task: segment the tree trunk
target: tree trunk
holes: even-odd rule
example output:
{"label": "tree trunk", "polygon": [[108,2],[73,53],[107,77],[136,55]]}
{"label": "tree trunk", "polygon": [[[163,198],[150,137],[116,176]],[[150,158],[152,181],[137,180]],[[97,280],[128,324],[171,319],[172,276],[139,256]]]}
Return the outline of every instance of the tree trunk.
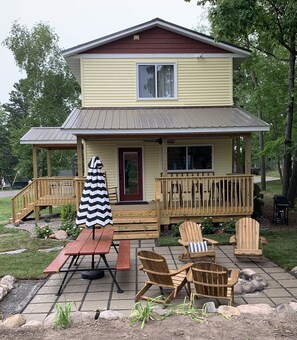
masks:
{"label": "tree trunk", "polygon": [[294,207],[295,199],[297,191],[297,161],[296,156],[297,158],[297,151],[295,154],[295,159],[293,163],[293,169],[290,181],[290,184],[287,195],[289,202],[290,200],[291,206],[292,207]]}
{"label": "tree trunk", "polygon": [[290,51],[288,77],[288,102],[286,116],[285,132],[284,151],[284,156],[283,179],[283,195],[287,195],[290,186],[290,182],[292,166],[292,154],[291,150],[292,142],[292,127],[293,123],[294,103],[295,67],[296,60],[295,45],[295,35],[291,40],[292,51]]}
{"label": "tree trunk", "polygon": [[[264,147],[265,143],[264,138],[264,133],[263,131],[259,133],[259,145],[261,153],[260,159],[261,179],[260,187],[262,191],[267,189],[266,188],[266,166],[265,157],[263,154]],[[257,91],[258,87],[258,80],[255,72],[253,68],[252,67],[250,75],[253,83],[254,90],[256,90]],[[258,102],[259,103],[258,108],[258,117],[263,120],[263,114],[261,108],[261,98],[258,94],[258,92],[257,92]]]}

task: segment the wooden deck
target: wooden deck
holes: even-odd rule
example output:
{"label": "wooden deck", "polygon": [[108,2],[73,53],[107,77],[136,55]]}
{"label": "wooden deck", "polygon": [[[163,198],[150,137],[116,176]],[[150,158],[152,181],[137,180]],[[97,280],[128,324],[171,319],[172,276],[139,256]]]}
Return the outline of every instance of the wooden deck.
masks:
{"label": "wooden deck", "polygon": [[[219,222],[235,217],[251,216],[253,209],[253,175],[243,175],[217,176],[209,175],[207,176],[173,176],[156,178],[156,200],[145,204],[112,204],[114,225],[118,239],[155,238],[159,236],[161,225],[168,225],[186,220],[202,221],[206,217],[210,217]],[[85,178],[60,177],[37,178],[13,198],[13,221],[21,220],[34,212],[38,222],[40,210],[46,207],[61,206],[68,204],[73,204],[78,208],[83,189]]]}

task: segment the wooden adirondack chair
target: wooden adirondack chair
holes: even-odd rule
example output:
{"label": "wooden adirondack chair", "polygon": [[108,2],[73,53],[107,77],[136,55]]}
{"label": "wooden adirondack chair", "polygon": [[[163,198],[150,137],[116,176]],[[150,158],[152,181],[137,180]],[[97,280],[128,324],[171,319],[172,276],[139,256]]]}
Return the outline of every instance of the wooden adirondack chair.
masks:
{"label": "wooden adirondack chair", "polygon": [[[190,221],[186,221],[179,226],[179,230],[181,238],[178,242],[183,245],[184,251],[179,257],[180,261],[194,262],[195,260],[199,260],[203,259],[208,258],[215,262],[215,245],[219,243],[216,241],[202,236],[201,225]],[[200,243],[206,240],[207,246],[207,250],[195,251],[192,246],[192,242],[196,243]],[[208,245],[210,245],[210,249],[208,249]]]}
{"label": "wooden adirondack chair", "polygon": [[192,291],[192,294],[198,297],[209,297],[219,299],[224,299],[228,300],[228,305],[232,304],[234,296],[234,285],[238,282],[239,270],[237,269],[230,270],[220,265],[212,263],[194,263],[188,275],[188,280],[194,284],[195,290],[196,291]]}
{"label": "wooden adirondack chair", "polygon": [[234,257],[260,257],[263,262],[263,251],[264,247],[267,243],[266,238],[259,236],[260,230],[260,224],[255,220],[251,218],[245,217],[247,218],[242,218],[237,221],[235,226],[235,230],[236,234],[230,237],[230,244],[234,244]]}
{"label": "wooden adirondack chair", "polygon": [[[135,301],[143,300],[154,299],[155,302],[164,304],[164,306],[170,303],[172,299],[176,297],[178,293],[185,285],[187,283],[189,288],[187,293],[189,294],[190,290],[189,284],[186,278],[187,272],[192,264],[186,264],[178,269],[174,270],[169,270],[166,260],[164,257],[154,252],[150,251],[143,250],[138,252],[138,258],[140,259],[142,266],[139,268],[147,274],[148,278],[149,279],[145,282],[145,286],[136,294]],[[158,286],[162,295],[164,296],[163,292],[163,288],[167,288],[173,290],[164,300],[158,299],[143,295],[153,286]]]}

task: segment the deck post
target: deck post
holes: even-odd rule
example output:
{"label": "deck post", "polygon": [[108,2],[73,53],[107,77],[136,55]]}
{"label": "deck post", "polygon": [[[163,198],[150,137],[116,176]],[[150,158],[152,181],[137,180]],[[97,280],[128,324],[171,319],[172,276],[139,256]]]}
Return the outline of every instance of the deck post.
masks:
{"label": "deck post", "polygon": [[251,174],[251,134],[249,134],[245,136],[245,174]]}
{"label": "deck post", "polygon": [[[52,175],[51,157],[51,151],[50,149],[46,149],[47,157],[47,173],[48,177],[51,177]],[[51,206],[49,206],[49,214],[51,215],[53,212],[53,207]]]}
{"label": "deck post", "polygon": [[166,177],[168,173],[168,169],[167,152],[167,138],[163,138],[162,141],[162,168],[163,176]]}
{"label": "deck post", "polygon": [[38,148],[37,150],[37,145],[33,145],[33,178],[36,179],[38,178],[38,169],[37,154]]}
{"label": "deck post", "polygon": [[83,162],[82,145],[82,141],[81,137],[77,136],[77,159],[78,173],[78,177],[82,177],[83,175]]}

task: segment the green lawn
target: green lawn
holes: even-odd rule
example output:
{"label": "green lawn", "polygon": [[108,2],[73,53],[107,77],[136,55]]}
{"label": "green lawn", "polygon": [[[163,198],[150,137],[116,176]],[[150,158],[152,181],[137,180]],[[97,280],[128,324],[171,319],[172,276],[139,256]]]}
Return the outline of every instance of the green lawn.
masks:
{"label": "green lawn", "polygon": [[55,258],[59,251],[52,251],[48,253],[39,252],[38,249],[43,249],[50,248],[65,244],[65,242],[55,240],[32,238],[28,232],[15,228],[7,228],[6,226],[12,214],[11,202],[11,198],[0,198],[0,252],[4,252],[19,249],[26,249],[25,252],[18,254],[0,254],[0,277],[8,274],[20,279],[37,279],[47,277],[43,273],[43,271],[51,261]]}

